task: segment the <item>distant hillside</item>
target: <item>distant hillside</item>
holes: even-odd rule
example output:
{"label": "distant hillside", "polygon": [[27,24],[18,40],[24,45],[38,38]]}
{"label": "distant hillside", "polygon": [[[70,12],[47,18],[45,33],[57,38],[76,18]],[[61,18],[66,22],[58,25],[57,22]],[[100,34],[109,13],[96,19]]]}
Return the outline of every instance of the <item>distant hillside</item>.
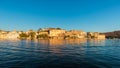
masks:
{"label": "distant hillside", "polygon": [[118,31],[116,31],[103,33],[104,34],[106,35],[106,38],[120,38],[120,30]]}

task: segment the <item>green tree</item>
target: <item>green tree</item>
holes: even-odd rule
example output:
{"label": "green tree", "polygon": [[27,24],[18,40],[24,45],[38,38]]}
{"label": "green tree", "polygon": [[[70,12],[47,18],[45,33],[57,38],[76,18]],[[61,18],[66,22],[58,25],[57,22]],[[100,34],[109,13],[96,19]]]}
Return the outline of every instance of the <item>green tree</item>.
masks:
{"label": "green tree", "polygon": [[62,29],[58,27],[58,28],[55,29],[61,30]]}
{"label": "green tree", "polygon": [[36,33],[32,31],[30,31],[28,35],[30,38],[30,39],[34,39],[35,37],[35,35]]}
{"label": "green tree", "polygon": [[38,32],[42,30],[42,28],[40,28],[37,30]]}
{"label": "green tree", "polygon": [[48,39],[50,37],[46,34],[41,34],[37,36],[37,39],[41,39],[40,38],[44,39]]}
{"label": "green tree", "polygon": [[28,37],[29,36],[25,33],[22,33],[19,35],[20,39],[27,39]]}

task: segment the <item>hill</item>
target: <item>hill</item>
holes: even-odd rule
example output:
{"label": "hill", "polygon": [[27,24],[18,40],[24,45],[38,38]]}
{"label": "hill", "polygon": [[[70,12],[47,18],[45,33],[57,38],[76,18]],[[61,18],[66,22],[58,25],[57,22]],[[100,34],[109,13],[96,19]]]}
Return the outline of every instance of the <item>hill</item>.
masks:
{"label": "hill", "polygon": [[118,31],[116,31],[103,33],[104,34],[106,35],[106,38],[120,38],[120,30]]}

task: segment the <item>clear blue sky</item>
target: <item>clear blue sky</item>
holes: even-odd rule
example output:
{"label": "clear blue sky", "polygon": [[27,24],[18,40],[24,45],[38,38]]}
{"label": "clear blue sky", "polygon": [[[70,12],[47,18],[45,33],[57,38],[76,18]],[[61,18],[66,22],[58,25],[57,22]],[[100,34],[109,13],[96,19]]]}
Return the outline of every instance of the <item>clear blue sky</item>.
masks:
{"label": "clear blue sky", "polygon": [[82,30],[87,31],[94,31],[105,32],[109,31],[120,30],[120,0],[0,0],[0,29],[7,30],[26,30],[24,31],[31,29],[36,30],[39,28],[54,27],[58,27],[69,30],[72,29]]}

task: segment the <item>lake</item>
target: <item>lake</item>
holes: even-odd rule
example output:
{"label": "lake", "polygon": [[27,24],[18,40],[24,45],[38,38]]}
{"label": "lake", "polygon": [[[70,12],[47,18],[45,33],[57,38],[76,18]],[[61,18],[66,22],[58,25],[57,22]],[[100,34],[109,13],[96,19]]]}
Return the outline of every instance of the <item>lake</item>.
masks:
{"label": "lake", "polygon": [[0,68],[120,68],[120,41],[119,39],[115,39],[97,40],[87,40],[79,39],[73,40],[75,39],[67,40],[56,40],[52,39],[50,40],[30,40],[0,40]]}

